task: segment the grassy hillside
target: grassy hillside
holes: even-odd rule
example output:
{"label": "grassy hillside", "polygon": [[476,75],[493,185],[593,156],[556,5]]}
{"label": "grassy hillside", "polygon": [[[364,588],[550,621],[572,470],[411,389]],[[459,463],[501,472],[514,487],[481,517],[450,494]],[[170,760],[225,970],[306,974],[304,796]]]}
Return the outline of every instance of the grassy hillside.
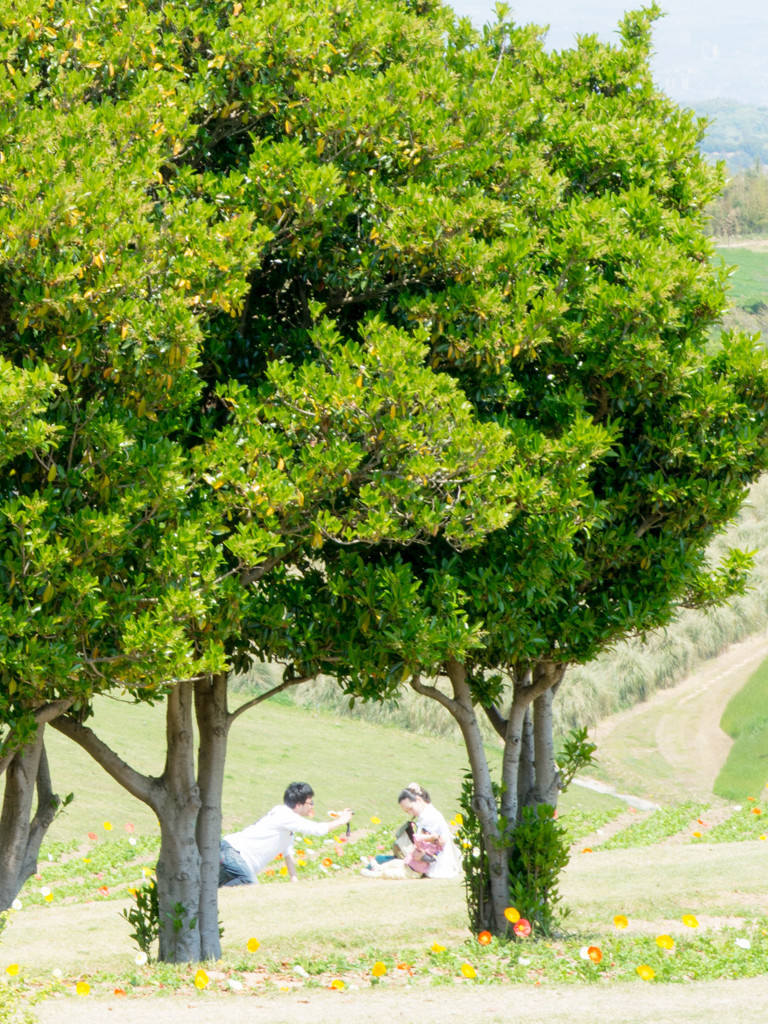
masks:
{"label": "grassy hillside", "polygon": [[761,800],[768,771],[768,659],[749,679],[743,689],[731,699],[726,708],[721,723],[723,730],[735,740],[728,757],[715,783],[714,792],[724,798],[743,800],[754,794],[754,798]]}
{"label": "grassy hillside", "polygon": [[717,248],[717,254],[727,266],[735,268],[731,280],[730,297],[735,306],[749,312],[757,312],[762,305],[768,307],[768,249],[754,250],[740,246]]}
{"label": "grassy hillside", "polygon": [[[293,780],[307,780],[315,787],[318,820],[330,809],[352,805],[356,813],[356,823],[367,824],[372,816],[394,823],[401,816],[396,801],[398,791],[415,779],[431,793],[434,803],[450,818],[457,810],[462,777],[467,765],[463,744],[452,739],[413,734],[406,730],[359,721],[336,719],[330,714],[270,701],[240,718],[231,732],[224,791],[224,831],[229,831],[252,822],[281,799],[286,785]],[[111,823],[116,834],[124,834],[124,823],[132,823],[140,834],[158,832],[153,812],[127,793],[74,744],[49,729],[48,749],[54,786],[60,794],[75,792],[75,802],[56,820],[49,834],[49,843],[83,839],[89,831],[105,837],[103,822]],[[136,768],[157,776],[163,771],[164,708],[135,707],[101,697],[97,702],[93,728]],[[576,789],[564,797],[565,805],[588,809],[614,805],[612,799]]]}

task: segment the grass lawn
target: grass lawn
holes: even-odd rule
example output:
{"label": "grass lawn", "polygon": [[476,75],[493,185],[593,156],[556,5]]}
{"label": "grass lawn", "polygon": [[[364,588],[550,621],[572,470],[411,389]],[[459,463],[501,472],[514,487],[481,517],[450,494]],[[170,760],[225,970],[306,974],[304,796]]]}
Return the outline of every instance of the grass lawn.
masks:
{"label": "grass lawn", "polygon": [[743,689],[733,696],[727,705],[721,721],[722,729],[735,740],[726,761],[715,783],[714,793],[729,799],[744,800],[751,796],[759,801],[763,799],[765,780],[768,776],[768,658],[750,677]]}
{"label": "grass lawn", "polygon": [[753,309],[758,302],[768,305],[768,250],[757,251],[739,247],[740,248],[717,249],[717,254],[725,264],[736,269],[731,278],[730,294],[731,300],[736,306],[746,309]]}

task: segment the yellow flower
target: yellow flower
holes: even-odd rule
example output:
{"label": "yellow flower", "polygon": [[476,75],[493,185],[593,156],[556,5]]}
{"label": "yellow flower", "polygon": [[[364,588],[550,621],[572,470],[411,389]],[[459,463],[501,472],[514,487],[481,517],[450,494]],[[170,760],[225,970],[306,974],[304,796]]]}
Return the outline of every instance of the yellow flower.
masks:
{"label": "yellow flower", "polygon": [[79,981],[76,985],[76,992],[78,996],[87,996],[90,991],[90,987],[88,983],[84,981]]}
{"label": "yellow flower", "polygon": [[106,821],[103,823],[103,827],[105,831],[112,831],[113,827],[111,823],[112,822]]}
{"label": "yellow flower", "polygon": [[142,872],[145,878],[146,877],[150,877],[153,873],[153,869],[148,867],[142,867]]}
{"label": "yellow flower", "polygon": [[206,972],[201,968],[199,968],[196,973],[194,979],[194,984],[199,990],[203,990],[208,985],[210,980]]}
{"label": "yellow flower", "polygon": [[306,862],[307,863],[305,859],[300,858],[295,861],[297,866],[301,867],[306,866]]}
{"label": "yellow flower", "polygon": [[694,928],[698,927],[698,922],[695,916],[690,914],[687,914],[682,916],[682,923],[688,927]]}
{"label": "yellow flower", "polygon": [[252,953],[257,951],[260,947],[260,941],[254,937],[248,939],[247,944],[247,950]]}
{"label": "yellow flower", "polygon": [[85,864],[91,863],[92,858],[88,857],[81,858]]}
{"label": "yellow flower", "polygon": [[12,977],[18,975],[20,969],[18,964],[14,963],[7,966],[6,971],[7,974]]}
{"label": "yellow flower", "polygon": [[513,907],[507,907],[504,912],[504,916],[509,922],[514,924],[519,921],[521,916],[517,909]]}
{"label": "yellow flower", "polygon": [[282,876],[288,875],[288,871],[287,866],[284,865],[280,868],[278,873]]}
{"label": "yellow flower", "polygon": [[461,813],[457,812],[454,817],[452,823],[458,826],[463,825],[463,817]]}
{"label": "yellow flower", "polygon": [[701,838],[703,834],[699,831],[695,831],[691,834],[696,838]]}
{"label": "yellow flower", "polygon": [[380,818],[376,816],[371,816],[370,820],[372,824],[377,825],[381,823],[381,819]]}
{"label": "yellow flower", "polygon": [[657,937],[656,942],[658,946],[666,950],[672,950],[675,944],[673,938],[667,934],[662,934]]}
{"label": "yellow flower", "polygon": [[642,979],[646,981],[652,980],[655,976],[655,971],[648,965],[643,964],[637,967],[637,972]]}
{"label": "yellow flower", "polygon": [[443,952],[446,950],[445,946],[435,942],[431,947],[432,952],[437,953]]}
{"label": "yellow flower", "polygon": [[49,892],[44,895],[44,897],[45,901],[49,903],[52,902],[53,898],[53,892]]}
{"label": "yellow flower", "polygon": [[332,981],[329,987],[333,990],[342,990],[345,988],[345,984],[343,980],[337,978]]}
{"label": "yellow flower", "polygon": [[465,962],[461,967],[461,972],[463,976],[469,979],[472,979],[476,977],[476,971],[474,967],[470,964]]}
{"label": "yellow flower", "polygon": [[387,973],[387,968],[385,964],[381,961],[377,961],[373,966],[371,970],[372,975],[377,978],[381,977]]}
{"label": "yellow flower", "polygon": [[613,923],[617,929],[626,929],[628,926],[628,920],[626,916],[622,914],[614,916]]}

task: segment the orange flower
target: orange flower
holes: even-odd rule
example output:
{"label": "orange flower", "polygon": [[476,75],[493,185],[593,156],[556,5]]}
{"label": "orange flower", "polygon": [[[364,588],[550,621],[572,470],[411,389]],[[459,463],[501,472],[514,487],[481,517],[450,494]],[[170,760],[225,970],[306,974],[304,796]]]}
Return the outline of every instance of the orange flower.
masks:
{"label": "orange flower", "polygon": [[108,887],[104,885],[104,886],[99,887],[98,891],[100,895],[104,896],[108,896],[109,895],[109,891]]}
{"label": "orange flower", "polygon": [[264,871],[265,875],[272,877],[276,874],[275,873],[274,869],[269,868]]}
{"label": "orange flower", "polygon": [[375,978],[379,978],[383,976],[387,973],[387,967],[382,961],[378,961],[372,966],[371,973]]}
{"label": "orange flower", "polygon": [[595,946],[590,946],[587,951],[590,960],[595,963],[600,963],[603,957],[602,952],[599,947]]}
{"label": "orange flower", "polygon": [[322,865],[326,867],[330,867],[331,866],[333,862],[331,858],[327,857],[326,857],[321,861]]}
{"label": "orange flower", "polygon": [[514,933],[519,937],[528,937],[531,933],[531,925],[527,919],[522,918],[514,924],[513,929]]}
{"label": "orange flower", "polygon": [[754,802],[755,802],[755,798],[751,796],[750,796],[746,798],[749,800],[747,801]]}
{"label": "orange flower", "polygon": [[337,978],[332,981],[329,987],[333,990],[342,990],[345,988],[345,984],[343,980]]}
{"label": "orange flower", "polygon": [[698,922],[695,916],[690,914],[687,914],[682,916],[682,923],[688,927],[694,928],[698,927]]}
{"label": "orange flower", "polygon": [[472,979],[476,977],[476,971],[474,967],[470,964],[465,962],[461,967],[461,973],[465,978]]}
{"label": "orange flower", "polygon": [[592,848],[588,847],[586,847],[581,850],[582,854],[585,854],[593,852]]}
{"label": "orange flower", "polygon": [[701,832],[697,830],[692,833],[693,837],[697,838],[701,838],[702,837],[702,833]]}
{"label": "orange flower", "polygon": [[637,967],[637,972],[643,980],[650,981],[655,977],[655,971],[648,965],[643,964]]}
{"label": "orange flower", "polygon": [[115,988],[113,992],[114,996],[120,997],[124,997],[126,996],[126,992],[124,989],[120,988]]}
{"label": "orange flower", "polygon": [[672,950],[675,944],[673,938],[667,934],[662,934],[657,937],[656,942],[659,947],[666,950]]}
{"label": "orange flower", "polygon": [[626,916],[622,914],[614,916],[613,923],[617,929],[626,929],[628,926],[628,920]]}
{"label": "orange flower", "polygon": [[253,953],[257,951],[260,947],[260,943],[258,939],[252,937],[248,939],[247,944],[247,948],[248,952]]}
{"label": "orange flower", "polygon": [[515,907],[507,907],[504,912],[504,915],[507,920],[513,924],[520,920],[520,914]]}
{"label": "orange flower", "polygon": [[757,815],[761,815],[762,813],[761,809],[756,807],[751,809],[753,814]]}
{"label": "orange flower", "polygon": [[492,937],[490,932],[486,930],[479,932],[477,939],[479,943],[483,945],[488,945],[492,941]]}

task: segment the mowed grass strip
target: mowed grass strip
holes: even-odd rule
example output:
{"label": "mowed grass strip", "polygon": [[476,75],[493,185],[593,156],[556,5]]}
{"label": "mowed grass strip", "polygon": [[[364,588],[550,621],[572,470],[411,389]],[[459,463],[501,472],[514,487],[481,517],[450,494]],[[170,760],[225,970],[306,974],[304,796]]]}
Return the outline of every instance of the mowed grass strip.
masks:
{"label": "mowed grass strip", "polygon": [[768,250],[752,250],[742,247],[737,248],[717,249],[717,254],[727,266],[735,268],[730,280],[730,298],[733,304],[744,309],[753,309],[759,302],[768,306]]}
{"label": "mowed grass strip", "polygon": [[738,693],[733,696],[727,705],[721,720],[721,727],[734,741],[726,761],[715,782],[714,793],[727,799],[743,801],[752,796],[758,803],[764,799],[765,787],[768,777],[768,659],[766,659]]}

